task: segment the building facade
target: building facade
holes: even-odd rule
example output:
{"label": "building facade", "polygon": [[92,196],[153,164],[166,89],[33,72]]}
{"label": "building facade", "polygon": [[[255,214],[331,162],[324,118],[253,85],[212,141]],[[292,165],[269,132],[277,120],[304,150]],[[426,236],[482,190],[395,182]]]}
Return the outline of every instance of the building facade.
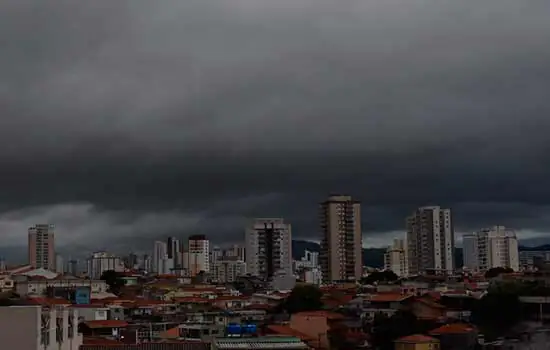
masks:
{"label": "building facade", "polygon": [[491,228],[481,230],[475,233],[463,236],[464,266],[473,271],[483,272],[496,267],[507,267],[511,268],[515,271],[519,271],[520,263],[517,238],[515,232],[502,226],[495,226]]}
{"label": "building facade", "polygon": [[124,264],[123,259],[113,254],[105,252],[94,252],[91,256],[87,261],[87,273],[89,278],[94,279],[100,279],[102,274],[106,271],[111,270],[118,272],[124,271]]}
{"label": "building facade", "polygon": [[158,274],[163,274],[167,273],[168,267],[168,247],[166,243],[161,241],[156,241],[154,244],[152,262],[152,272]]}
{"label": "building facade", "polygon": [[245,247],[247,272],[264,280],[271,280],[275,275],[280,273],[291,274],[292,266],[292,242],[291,225],[287,223],[281,218],[256,219],[245,231],[246,249]]}
{"label": "building facade", "polygon": [[29,264],[34,268],[43,268],[52,271],[56,271],[55,236],[54,232],[55,226],[50,224],[38,224],[28,229],[28,256]]}
{"label": "building facade", "polygon": [[419,274],[428,271],[434,271],[438,273],[452,273],[454,269],[454,251],[455,247],[454,232],[451,211],[450,209],[444,209],[437,206],[419,207],[412,215],[407,218],[407,248],[408,274]]}
{"label": "building facade", "polygon": [[362,275],[362,239],[360,202],[354,200],[349,196],[342,196],[338,195],[329,197],[328,200],[320,204],[320,223],[322,235],[321,240],[321,249],[319,259],[324,282],[359,280]]}
{"label": "building facade", "polygon": [[402,239],[395,239],[392,246],[389,247],[384,255],[384,267],[386,270],[390,270],[400,277],[406,277],[408,274],[408,266],[406,250],[406,242]]}
{"label": "building facade", "polygon": [[222,257],[212,263],[212,268],[210,272],[213,281],[220,283],[231,283],[236,281],[237,277],[246,275],[246,263],[243,261],[238,259],[238,257]]}
{"label": "building facade", "polygon": [[210,269],[210,245],[209,241],[206,236],[202,235],[194,235],[189,237],[188,242],[188,272],[191,277],[195,276],[202,272],[208,273]]}
{"label": "building facade", "polygon": [[46,308],[39,306],[0,306],[0,339],[2,349],[35,350],[79,350],[83,342],[82,334],[78,333],[78,316],[76,311],[66,307]]}

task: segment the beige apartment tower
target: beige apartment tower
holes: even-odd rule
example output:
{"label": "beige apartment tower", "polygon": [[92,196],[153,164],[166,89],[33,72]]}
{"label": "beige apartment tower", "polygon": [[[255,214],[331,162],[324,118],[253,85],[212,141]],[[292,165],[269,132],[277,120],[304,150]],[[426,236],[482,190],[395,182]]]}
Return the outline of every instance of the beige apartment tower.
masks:
{"label": "beige apartment tower", "polygon": [[43,268],[51,271],[55,271],[56,267],[55,242],[54,235],[54,225],[46,224],[38,224],[28,229],[28,256],[29,264],[34,268]]}
{"label": "beige apartment tower", "polygon": [[325,283],[329,283],[335,281],[348,281],[359,280],[362,275],[362,242],[361,219],[360,202],[352,199],[352,197],[340,195],[333,195],[320,204],[320,219],[322,235],[321,248],[319,259],[322,271],[322,278]]}

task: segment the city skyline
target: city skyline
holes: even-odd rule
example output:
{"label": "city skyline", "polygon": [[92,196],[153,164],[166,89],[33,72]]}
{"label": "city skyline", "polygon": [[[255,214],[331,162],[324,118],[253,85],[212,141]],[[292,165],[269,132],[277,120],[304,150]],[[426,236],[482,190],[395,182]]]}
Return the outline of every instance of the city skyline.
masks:
{"label": "city skyline", "polygon": [[[153,4],[137,0],[130,9],[120,4],[107,10],[94,2],[63,3],[56,6],[38,5],[43,16],[19,1],[7,0],[0,17],[5,53],[0,59],[1,142],[0,153],[0,230],[4,245],[24,245],[26,227],[40,221],[58,224],[59,246],[123,246],[130,240],[137,246],[146,246],[150,240],[184,233],[208,235],[213,241],[238,240],[247,217],[283,217],[292,222],[296,237],[314,239],[318,235],[315,205],[333,190],[358,197],[367,221],[363,228],[365,245],[374,240],[389,244],[397,231],[403,232],[403,218],[413,208],[434,204],[454,209],[457,232],[468,232],[496,224],[516,229],[519,238],[547,236],[550,229],[550,168],[547,158],[550,105],[544,93],[548,91],[550,24],[546,17],[548,3],[524,5],[513,0],[448,2],[409,0],[340,3],[305,0],[301,7],[289,2],[239,0],[237,5],[194,3]],[[23,23],[33,23],[33,31],[22,30]]]}

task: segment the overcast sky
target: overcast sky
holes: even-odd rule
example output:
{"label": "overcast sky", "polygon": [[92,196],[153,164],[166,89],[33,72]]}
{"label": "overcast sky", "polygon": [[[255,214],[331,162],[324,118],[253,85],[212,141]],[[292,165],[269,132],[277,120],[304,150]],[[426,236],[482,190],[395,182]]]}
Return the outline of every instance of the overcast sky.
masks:
{"label": "overcast sky", "polygon": [[41,222],[56,223],[58,244],[96,249],[140,249],[151,247],[154,239],[175,235],[182,238],[203,232],[217,243],[242,240],[245,223],[252,217],[283,217],[293,224],[294,237],[318,239],[317,204],[331,192],[348,193],[363,202],[364,245],[383,245],[404,230],[404,217],[420,205],[437,204],[453,208],[457,232],[466,232],[497,223],[516,228],[523,238],[545,236],[550,230],[550,2],[546,0],[163,0],[74,1],[0,0],[0,246],[25,245],[27,226]]}

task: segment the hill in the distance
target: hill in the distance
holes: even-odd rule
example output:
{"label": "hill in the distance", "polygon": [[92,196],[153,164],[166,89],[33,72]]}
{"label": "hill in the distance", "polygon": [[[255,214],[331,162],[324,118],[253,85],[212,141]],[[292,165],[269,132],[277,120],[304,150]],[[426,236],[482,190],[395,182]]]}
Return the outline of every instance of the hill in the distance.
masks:
{"label": "hill in the distance", "polygon": [[[366,266],[376,268],[382,268],[384,265],[384,255],[386,251],[386,248],[363,248],[363,265]],[[320,245],[314,242],[305,241],[301,240],[293,240],[292,245],[292,251],[293,259],[299,260],[304,254],[304,250],[319,252],[320,248]],[[463,257],[462,250],[463,249],[457,248],[455,250],[455,260],[456,266],[462,266]]]}

